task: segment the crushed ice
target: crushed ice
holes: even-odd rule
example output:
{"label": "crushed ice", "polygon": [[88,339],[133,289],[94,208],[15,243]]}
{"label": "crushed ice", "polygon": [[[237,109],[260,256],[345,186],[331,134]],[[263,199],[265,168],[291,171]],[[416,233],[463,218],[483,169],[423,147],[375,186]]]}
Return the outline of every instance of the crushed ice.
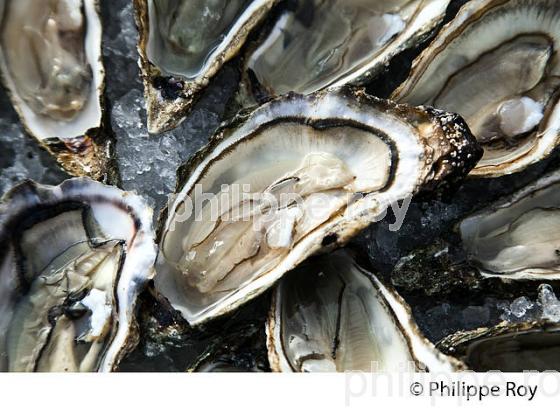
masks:
{"label": "crushed ice", "polygon": [[510,303],[506,302],[501,302],[498,306],[503,312],[499,318],[511,322],[522,322],[546,319],[555,322],[560,322],[560,301],[556,296],[552,287],[547,284],[541,284],[538,289],[538,293],[537,300],[533,301],[525,296],[517,298]]}

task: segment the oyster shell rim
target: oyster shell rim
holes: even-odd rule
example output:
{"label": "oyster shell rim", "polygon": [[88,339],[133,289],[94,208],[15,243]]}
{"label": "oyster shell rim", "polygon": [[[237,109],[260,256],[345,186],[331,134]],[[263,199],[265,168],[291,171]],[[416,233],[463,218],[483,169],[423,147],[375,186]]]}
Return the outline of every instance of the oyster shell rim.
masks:
{"label": "oyster shell rim", "polygon": [[[388,43],[377,51],[371,61],[367,62],[345,74],[338,76],[327,85],[314,91],[313,93],[327,89],[348,86],[360,87],[375,79],[391,61],[395,57],[401,53],[427,41],[438,32],[445,17],[447,9],[451,0],[427,1],[427,4],[418,4],[411,22],[418,25],[418,18],[423,17],[426,21],[419,20],[421,27],[414,30],[410,23],[406,25],[404,30]],[[249,65],[253,55],[267,39],[269,32],[264,37],[256,41],[258,45],[252,45],[249,50],[245,53],[240,88],[240,93],[243,99],[255,100],[260,102],[281,96],[266,89],[267,97],[256,97],[253,91],[256,80],[252,80],[249,75]],[[402,37],[400,43],[394,44],[395,40]],[[428,14],[431,8],[435,9],[432,14]],[[426,3],[425,0],[419,2]]]}
{"label": "oyster shell rim", "polygon": [[[407,78],[391,93],[390,98],[396,101],[400,101],[412,91],[431,63],[433,56],[438,54],[450,44],[468,26],[472,19],[494,8],[503,6],[510,0],[471,0],[463,4],[453,19],[443,26],[435,38],[421,52],[413,61]],[[551,116],[557,116],[560,123],[560,88],[553,95],[536,132],[537,143],[526,153],[510,161],[495,165],[489,165],[481,168],[475,167],[468,176],[475,178],[494,178],[513,174],[524,170],[528,167],[548,157],[560,143],[560,125],[557,126],[556,134],[553,129],[546,133],[546,126]]]}
{"label": "oyster shell rim", "polygon": [[448,335],[439,341],[436,346],[439,350],[461,361],[467,362],[466,358],[469,353],[468,351],[472,345],[482,341],[497,337],[501,337],[523,335],[542,332],[553,333],[560,335],[560,324],[544,319],[540,320],[535,320],[515,323],[503,321],[494,326],[486,327],[481,327],[470,330],[460,330]]}
{"label": "oyster shell rim", "polygon": [[[96,23],[92,28],[97,32],[91,34],[91,40],[87,40],[91,33],[86,34],[86,48],[88,41],[93,42],[96,57],[92,65],[92,70],[95,74],[91,92],[97,97],[92,100],[91,104],[97,104],[98,114],[90,127],[72,137],[62,138],[56,136],[41,138],[37,137],[27,119],[21,106],[25,104],[14,89],[9,78],[4,55],[0,46],[0,80],[26,134],[30,136],[43,148],[56,159],[60,166],[71,175],[77,177],[87,176],[97,180],[107,178],[112,182],[118,181],[116,160],[115,161],[114,145],[111,133],[107,131],[107,121],[105,96],[106,84],[106,72],[103,62],[102,38],[103,26],[100,0],[84,0],[84,9],[88,18],[95,18]],[[0,16],[4,14],[4,8],[7,0],[0,0]],[[90,21],[87,27],[92,27]]]}
{"label": "oyster shell rim", "polygon": [[[525,199],[531,197],[534,193],[556,184],[560,184],[560,169],[546,174],[539,177],[535,180],[509,195],[503,196],[487,206],[482,208],[463,217],[456,225],[455,229],[459,234],[461,242],[464,248],[464,240],[462,226],[464,222],[468,220],[480,224],[480,220],[486,216],[491,214],[500,209],[505,209],[512,205],[519,203]],[[555,280],[560,279],[560,267],[556,269],[556,273],[546,273],[553,271],[552,269],[540,268],[526,268],[509,273],[501,273],[490,271],[475,263],[470,262],[469,265],[476,269],[483,278],[499,278],[503,280],[523,280],[527,281],[544,280]],[[472,240],[472,228],[466,235]]]}
{"label": "oyster shell rim", "polygon": [[[394,322],[395,326],[400,330],[415,365],[415,371],[439,371],[454,372],[468,370],[467,366],[461,361],[442,352],[424,336],[414,319],[410,305],[404,300],[392,286],[385,284],[383,280],[373,273],[365,269],[357,263],[351,252],[346,248],[342,248],[332,253],[342,253],[357,270],[367,278],[382,297],[381,303]],[[281,333],[282,327],[280,322],[282,305],[281,301],[284,282],[281,280],[272,291],[271,303],[265,327],[266,335],[266,343],[270,367],[273,372],[297,372],[291,365],[283,352],[283,345],[280,341],[282,337]],[[417,338],[418,345],[414,346],[412,338]],[[428,362],[433,363],[431,367]],[[326,255],[321,257],[330,257]]]}
{"label": "oyster shell rim", "polygon": [[[452,183],[463,178],[468,169],[472,168],[482,153],[476,141],[460,116],[427,107],[415,107],[377,98],[366,94],[364,90],[347,87],[324,90],[306,96],[293,93],[275,98],[253,110],[244,111],[218,129],[207,145],[203,147],[178,169],[177,187],[172,209],[167,205],[161,210],[158,220],[157,241],[161,250],[175,210],[186,194],[185,189],[195,172],[219,145],[229,136],[225,133],[233,133],[245,124],[275,104],[289,103],[293,100],[301,99],[312,106],[323,99],[330,98],[350,99],[359,107],[367,105],[374,110],[390,111],[394,115],[420,115],[431,124],[437,126],[438,132],[424,136],[416,135],[418,146],[425,151],[420,157],[425,161],[423,170],[418,170],[417,180],[410,184],[416,194],[422,179],[423,193],[447,188]],[[156,279],[156,288],[191,325],[198,325],[219,316],[229,313],[272,286],[283,274],[292,269],[312,254],[323,248],[322,240],[327,236],[336,236],[336,240],[330,246],[342,246],[352,237],[371,223],[377,214],[374,212],[376,207],[372,205],[363,210],[361,214],[352,220],[340,218],[333,222],[326,222],[321,229],[325,232],[312,232],[306,236],[304,249],[298,257],[293,250],[280,262],[289,266],[280,270],[276,268],[243,286],[243,296],[238,296],[239,290],[232,295],[223,299],[217,306],[204,309],[203,313],[190,317],[178,303],[171,302],[170,297],[158,284],[158,280],[164,275],[173,274],[172,269],[165,267],[166,263],[162,250],[158,259],[159,270]],[[270,272],[282,271],[270,277]],[[317,111],[309,108],[314,115],[318,115]],[[437,152],[438,161],[432,161]],[[427,139],[431,139],[433,146],[429,145]],[[243,135],[234,144],[244,139]],[[300,241],[298,249],[304,246]],[[224,303],[233,298],[233,302]]]}
{"label": "oyster shell rim", "polygon": [[147,115],[147,126],[150,134],[159,134],[173,129],[181,124],[202,92],[225,64],[239,54],[251,33],[266,17],[270,11],[280,0],[252,0],[259,3],[259,8],[246,18],[240,30],[233,34],[228,47],[219,53],[210,53],[213,58],[210,64],[205,64],[206,69],[193,79],[186,79],[179,76],[171,76],[182,84],[183,93],[176,98],[167,100],[161,98],[159,90],[153,84],[154,78],[166,78],[162,71],[149,60],[147,53],[150,24],[148,14],[148,0],[133,0],[135,15],[135,20],[139,35],[137,46],[139,57],[138,63],[140,67],[142,80],[144,87],[144,97]]}
{"label": "oyster shell rim", "polygon": [[[58,203],[70,200],[88,204],[87,198],[92,198],[98,201],[116,206],[129,212],[134,224],[135,231],[130,243],[124,243],[124,261],[121,265],[117,281],[114,285],[115,299],[115,309],[117,316],[117,328],[99,363],[98,372],[111,372],[117,370],[120,361],[136,346],[139,338],[136,314],[136,306],[138,295],[155,276],[154,265],[157,253],[152,223],[153,210],[146,204],[143,198],[133,193],[122,190],[114,186],[104,184],[86,177],[69,178],[56,186],[41,184],[28,179],[18,184],[4,194],[0,200],[0,244],[9,241],[12,235],[10,224],[20,216],[30,206],[36,206],[53,207]],[[5,259],[8,249],[4,246],[0,255],[0,263]],[[131,262],[131,253],[137,257]],[[121,288],[123,281],[127,284],[126,288]]]}

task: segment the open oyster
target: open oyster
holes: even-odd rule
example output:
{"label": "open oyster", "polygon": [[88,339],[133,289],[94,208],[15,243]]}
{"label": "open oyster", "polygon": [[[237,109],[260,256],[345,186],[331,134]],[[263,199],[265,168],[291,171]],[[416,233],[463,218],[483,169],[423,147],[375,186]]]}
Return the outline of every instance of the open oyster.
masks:
{"label": "open oyster", "polygon": [[374,275],[362,269],[355,261],[350,251],[340,250],[331,254],[316,258],[301,265],[282,279],[275,292],[267,326],[267,343],[271,368],[275,371],[292,372],[375,371],[384,372],[429,370],[436,371],[453,371],[463,368],[460,362],[441,353],[422,335],[413,319],[411,309],[396,292],[388,288]]}
{"label": "open oyster", "polygon": [[224,63],[236,55],[252,30],[266,15],[277,0],[135,0],[137,19],[140,34],[139,45],[140,61],[144,80],[149,132],[158,133],[175,127],[183,120],[198,94],[218,71]]}
{"label": "open oyster", "polygon": [[560,171],[556,171],[527,186],[516,193],[499,201],[488,208],[468,217],[461,222],[459,227],[463,244],[470,260],[480,269],[482,274],[488,276],[498,276],[514,279],[560,279]]}
{"label": "open oyster", "polygon": [[288,3],[270,32],[248,57],[245,71],[249,74],[247,80],[247,91],[272,96],[284,94],[291,91],[306,94],[331,86],[363,83],[372,77],[398,53],[421,42],[437,25],[444,17],[449,0],[305,0],[296,0]]}
{"label": "open oyster", "polygon": [[87,179],[71,179],[56,187],[38,185],[32,182],[25,182],[8,193],[0,207],[0,371],[113,371],[123,356],[137,341],[135,322],[135,304],[137,295],[149,279],[153,278],[153,265],[156,255],[151,222],[152,212],[139,197]]}
{"label": "open oyster", "polygon": [[42,146],[55,155],[60,164],[70,173],[76,175],[87,175],[99,180],[108,170],[111,146],[103,129],[103,109],[104,75],[101,47],[102,30],[97,0],[0,0],[0,71],[13,105],[26,129]]}
{"label": "open oyster", "polygon": [[437,344],[443,351],[464,361],[471,370],[480,372],[489,371],[521,372],[530,370],[535,371],[560,370],[560,326],[546,321],[535,322],[511,323],[503,322],[491,328],[481,328],[469,331],[460,331],[445,338]]}
{"label": "open oyster", "polygon": [[472,173],[477,176],[492,177],[516,172],[547,156],[559,142],[560,126],[560,108],[558,104],[560,84],[560,64],[556,52],[560,45],[560,17],[557,0],[474,0],[467,3],[421,55],[414,62],[410,77],[391,95],[394,100],[416,104],[427,104],[462,115],[485,150],[484,156]]}
{"label": "open oyster", "polygon": [[338,89],[305,96],[292,94],[272,101],[238,118],[217,133],[210,143],[180,170],[178,193],[162,217],[161,251],[165,264],[161,265],[155,284],[192,325],[229,311],[264,291],[285,273],[322,247],[340,245],[373,221],[383,218],[389,206],[422,190],[434,190],[441,185],[452,184],[469,172],[479,158],[480,151],[462,120],[456,115],[433,110],[400,105],[370,97],[361,91]]}

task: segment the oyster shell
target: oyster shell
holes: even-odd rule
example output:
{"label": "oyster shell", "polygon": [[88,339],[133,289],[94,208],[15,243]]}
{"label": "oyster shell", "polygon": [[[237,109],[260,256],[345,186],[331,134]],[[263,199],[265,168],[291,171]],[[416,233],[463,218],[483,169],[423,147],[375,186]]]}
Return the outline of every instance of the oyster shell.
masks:
{"label": "oyster shell", "polygon": [[467,3],[414,62],[410,76],[392,95],[391,99],[416,105],[425,104],[461,114],[485,150],[483,158],[471,174],[475,176],[494,177],[517,172],[547,156],[558,145],[560,130],[560,107],[558,103],[560,84],[560,64],[555,52],[560,46],[560,15],[557,0],[475,0]]}
{"label": "oyster shell", "polygon": [[[247,369],[241,368],[236,367],[228,363],[221,363],[206,363],[200,366],[197,370],[197,372],[210,373],[235,373],[248,372]],[[259,370],[255,370],[255,372],[259,372]]]}
{"label": "oyster shell", "polygon": [[137,295],[152,277],[156,252],[151,224],[152,212],[139,197],[87,179],[71,179],[55,187],[39,185],[29,181],[18,186],[7,194],[0,208],[0,371],[110,371],[115,369],[125,353],[137,343],[135,323],[135,305]]}
{"label": "oyster shell", "polygon": [[260,23],[277,0],[181,0],[177,1],[163,0],[134,0],[137,16],[137,23],[140,34],[139,43],[140,63],[144,82],[148,121],[148,130],[152,133],[158,133],[174,128],[183,120],[198,94],[218,71],[224,63],[236,55],[253,28]]}
{"label": "oyster shell", "polygon": [[396,372],[425,370],[453,372],[463,367],[461,363],[440,353],[421,333],[413,319],[411,309],[397,293],[383,284],[377,276],[362,269],[355,261],[351,253],[344,249],[303,263],[281,280],[274,294],[267,327],[269,359],[273,371],[294,372],[326,372],[363,371]]}
{"label": "oyster shell", "polygon": [[560,244],[560,171],[556,171],[543,177],[534,183],[527,186],[510,196],[503,198],[491,206],[464,219],[459,226],[460,235],[469,260],[476,265],[484,276],[497,276],[513,279],[560,279],[560,258],[559,254]]}
{"label": "oyster shell", "polygon": [[461,331],[447,337],[437,344],[439,348],[465,362],[471,370],[479,372],[492,371],[520,372],[532,370],[537,371],[560,370],[560,327],[556,324],[545,321],[533,322],[514,323],[503,322],[491,328],[481,328],[469,331]]}
{"label": "oyster shell", "polygon": [[362,84],[372,78],[398,53],[421,42],[443,19],[449,0],[392,0],[388,1],[342,0],[296,0],[286,6],[269,33],[246,59],[246,92],[255,95],[277,96],[291,91],[306,94],[332,86],[340,86],[348,84]]}
{"label": "oyster shell", "polygon": [[267,289],[286,272],[323,247],[340,245],[374,221],[383,218],[390,204],[423,190],[428,191],[454,183],[465,175],[479,159],[480,151],[460,117],[448,113],[396,104],[371,97],[359,90],[337,89],[304,96],[294,94],[279,98],[237,118],[218,132],[208,145],[180,170],[177,194],[161,217],[163,224],[160,240],[162,262],[155,285],[192,325],[232,310]]}
{"label": "oyster shell", "polygon": [[58,162],[72,175],[87,175],[99,180],[110,171],[110,158],[113,148],[103,128],[103,99],[105,75],[102,59],[101,43],[102,29],[97,0],[0,0],[0,72],[11,101],[28,133],[57,158]]}

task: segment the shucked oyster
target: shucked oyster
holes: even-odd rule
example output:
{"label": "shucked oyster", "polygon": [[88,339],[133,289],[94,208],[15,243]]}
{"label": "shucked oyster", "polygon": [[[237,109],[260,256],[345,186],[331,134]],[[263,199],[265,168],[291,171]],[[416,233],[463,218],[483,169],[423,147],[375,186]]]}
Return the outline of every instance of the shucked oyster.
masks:
{"label": "shucked oyster", "polygon": [[181,122],[192,105],[198,93],[204,88],[225,62],[235,56],[251,31],[265,16],[277,0],[135,0],[137,19],[140,34],[139,45],[140,60],[144,81],[148,120],[148,128],[150,132],[157,133],[173,128]]}
{"label": "shucked oyster", "polygon": [[275,371],[292,372],[343,371],[373,371],[386,372],[427,370],[438,371],[450,371],[462,369],[461,363],[440,353],[421,333],[413,319],[411,309],[397,293],[387,287],[374,275],[362,269],[354,260],[350,252],[341,250],[304,263],[282,279],[275,292],[267,326],[267,343],[271,368]]}
{"label": "shucked oyster", "polygon": [[517,279],[560,279],[560,171],[556,171],[525,187],[513,195],[503,199],[491,206],[463,220],[460,225],[460,232],[464,247],[470,260],[479,267],[483,275]]}
{"label": "shucked oyster", "polygon": [[393,93],[392,99],[413,104],[425,104],[461,114],[485,150],[483,157],[471,175],[490,177],[513,173],[547,156],[559,142],[560,126],[560,108],[558,102],[560,83],[560,61],[556,53],[560,46],[560,14],[557,0],[475,0],[467,3],[459,12],[453,21],[446,26],[427,49],[415,60],[410,77]]}
{"label": "shucked oyster", "polygon": [[280,95],[291,91],[306,94],[331,86],[361,83],[369,79],[401,51],[418,43],[434,29],[444,16],[449,0],[297,0],[288,3],[271,31],[248,58],[246,67],[251,83],[248,89],[269,95]]}
{"label": "shucked oyster", "polygon": [[89,175],[99,180],[107,171],[110,146],[106,136],[102,131],[104,76],[101,48],[102,29],[96,0],[0,0],[0,69],[6,88],[26,130],[54,155],[67,171],[76,175]]}
{"label": "shucked oyster", "polygon": [[181,183],[176,197],[162,217],[165,222],[161,236],[161,252],[166,262],[157,276],[156,285],[192,325],[229,311],[264,291],[285,273],[325,245],[340,245],[375,220],[383,217],[390,205],[422,190],[433,189],[461,178],[469,171],[479,158],[479,149],[460,117],[443,112],[394,104],[368,96],[362,92],[340,89],[306,96],[292,95],[274,100],[237,119],[217,133],[209,145],[199,152],[180,172]]}
{"label": "shucked oyster", "polygon": [[71,179],[56,187],[41,186],[28,181],[9,192],[0,206],[0,371],[113,371],[123,356],[137,341],[135,322],[135,298],[148,280],[152,278],[156,252],[151,224],[152,212],[139,197],[87,179]]}
{"label": "shucked oyster", "polygon": [[468,331],[460,331],[445,338],[437,344],[443,351],[465,362],[471,370],[480,372],[495,371],[515,372],[560,370],[560,327],[556,324],[545,321],[535,322],[511,323],[503,322],[491,328],[480,328]]}

